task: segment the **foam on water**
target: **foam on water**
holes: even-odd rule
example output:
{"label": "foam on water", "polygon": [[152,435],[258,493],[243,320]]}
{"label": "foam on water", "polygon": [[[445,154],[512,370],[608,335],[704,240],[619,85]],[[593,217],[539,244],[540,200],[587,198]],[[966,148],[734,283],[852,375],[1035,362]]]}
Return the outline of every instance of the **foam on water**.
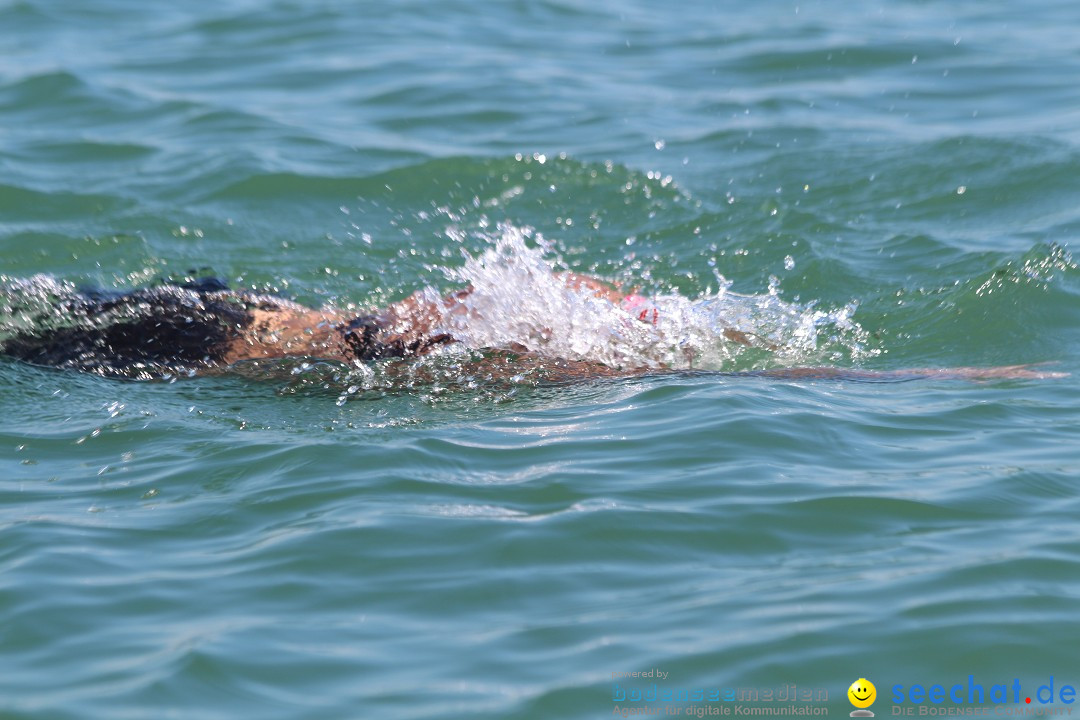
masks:
{"label": "foam on water", "polygon": [[77,297],[77,287],[69,281],[61,280],[45,274],[37,274],[27,278],[11,278],[0,275],[0,340],[21,331],[53,328],[67,319],[59,310],[61,305]]}
{"label": "foam on water", "polygon": [[[442,269],[449,280],[470,286],[474,291],[463,301],[467,310],[444,313],[442,328],[470,348],[523,346],[542,356],[594,362],[617,368],[686,369],[725,370],[860,358],[875,352],[864,347],[867,334],[851,320],[854,304],[835,310],[820,310],[782,300],[777,282],[762,295],[745,295],[730,291],[730,284],[719,275],[720,289],[691,298],[674,292],[653,296],[647,315],[656,323],[639,320],[640,309],[629,312],[595,295],[588,288],[569,288],[559,273],[559,258],[551,243],[529,229],[501,224],[488,249],[476,254],[465,254],[463,266]],[[425,295],[434,302],[439,293],[428,287]]]}

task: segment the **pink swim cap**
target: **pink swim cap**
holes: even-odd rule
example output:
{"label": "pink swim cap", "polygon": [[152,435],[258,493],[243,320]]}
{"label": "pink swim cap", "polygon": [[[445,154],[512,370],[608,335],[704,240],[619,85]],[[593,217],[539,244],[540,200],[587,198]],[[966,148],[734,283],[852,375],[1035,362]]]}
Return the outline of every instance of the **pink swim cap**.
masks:
{"label": "pink swim cap", "polygon": [[658,310],[651,300],[643,296],[635,294],[631,294],[626,296],[621,300],[620,305],[621,309],[635,316],[638,320],[656,325],[658,321]]}

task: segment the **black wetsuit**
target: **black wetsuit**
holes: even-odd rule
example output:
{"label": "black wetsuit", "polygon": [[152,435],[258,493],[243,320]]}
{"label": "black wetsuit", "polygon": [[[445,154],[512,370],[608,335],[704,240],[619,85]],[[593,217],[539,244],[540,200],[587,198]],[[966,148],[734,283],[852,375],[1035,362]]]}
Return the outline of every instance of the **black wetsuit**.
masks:
{"label": "black wetsuit", "polygon": [[230,291],[223,282],[214,277],[176,285],[162,285],[122,293],[91,289],[73,290],[54,296],[51,316],[41,318],[40,327],[17,331],[0,340],[0,354],[35,364],[81,370],[107,375],[128,376],[157,373],[163,370],[213,366],[224,358],[230,344],[252,321],[252,309],[274,305],[274,298],[251,293]]}

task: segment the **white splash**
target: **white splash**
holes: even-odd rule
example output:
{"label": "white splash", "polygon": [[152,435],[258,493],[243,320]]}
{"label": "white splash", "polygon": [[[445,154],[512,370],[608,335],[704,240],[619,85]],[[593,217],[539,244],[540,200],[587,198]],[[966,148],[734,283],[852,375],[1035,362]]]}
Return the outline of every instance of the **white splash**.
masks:
{"label": "white splash", "polygon": [[76,286],[70,282],[57,279],[45,274],[37,274],[27,278],[12,278],[0,275],[0,339],[11,334],[54,326],[64,319],[58,308],[59,303],[77,296]]}
{"label": "white splash", "polygon": [[[735,358],[756,350],[769,366],[804,360],[819,349],[819,329],[826,325],[850,336],[843,342],[849,354],[854,354],[861,331],[850,319],[854,306],[832,311],[819,311],[782,301],[775,286],[764,295],[744,295],[731,292],[727,283],[717,291],[692,299],[676,294],[663,294],[652,298],[656,324],[638,319],[639,308],[632,314],[585,289],[570,289],[559,275],[549,244],[530,230],[501,224],[490,248],[476,255],[466,254],[463,267],[442,269],[449,280],[474,288],[463,303],[464,310],[444,314],[442,328],[470,348],[523,346],[541,356],[598,362],[615,368],[733,369]],[[434,289],[427,289],[432,300],[438,296]]]}

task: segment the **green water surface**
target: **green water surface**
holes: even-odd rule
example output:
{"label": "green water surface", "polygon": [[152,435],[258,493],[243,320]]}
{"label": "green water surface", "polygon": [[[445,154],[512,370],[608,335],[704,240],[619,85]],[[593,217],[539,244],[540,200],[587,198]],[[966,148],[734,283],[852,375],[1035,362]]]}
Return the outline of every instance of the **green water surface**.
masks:
{"label": "green water surface", "polygon": [[[873,383],[685,374],[551,386],[448,388],[426,385],[350,395],[302,369],[261,379],[239,374],[140,384],[0,362],[0,718],[609,718],[616,705],[664,710],[664,702],[618,703],[621,686],[826,688],[828,716],[847,716],[846,687],[862,676],[878,685],[877,717],[894,714],[893,686],[1013,683],[1079,685],[1080,518],[1080,279],[1069,250],[1080,230],[1080,6],[1073,2],[590,2],[576,0],[344,2],[0,0],[0,276],[48,274],[85,284],[126,289],[194,269],[310,303],[377,304],[447,280],[440,271],[497,237],[499,224],[541,232],[559,263],[652,290],[696,296],[729,279],[734,290],[832,309],[854,302],[869,354],[814,357],[815,362],[873,369],[1050,362],[1068,379]],[[615,680],[613,674],[657,668],[668,680]]]}

